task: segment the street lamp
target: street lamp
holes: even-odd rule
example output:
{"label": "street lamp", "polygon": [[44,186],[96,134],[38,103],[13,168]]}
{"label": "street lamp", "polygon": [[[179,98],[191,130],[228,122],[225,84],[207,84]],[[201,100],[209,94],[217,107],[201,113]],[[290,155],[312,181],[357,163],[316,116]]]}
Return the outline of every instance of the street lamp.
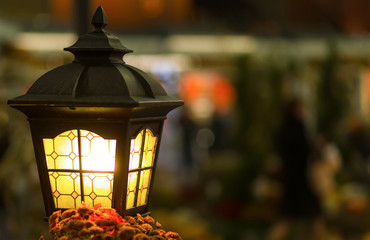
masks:
{"label": "street lamp", "polygon": [[152,77],[141,70],[127,64],[122,60],[123,55],[132,51],[123,46],[118,38],[103,29],[107,24],[106,15],[100,6],[96,11],[92,20],[95,30],[85,35],[80,36],[76,43],[64,50],[74,53],[75,59],[72,63],[58,67],[41,76],[30,88],[26,94],[9,100],[8,104],[27,115],[31,130],[42,192],[47,216],[57,209],[77,208],[83,202],[93,205],[100,203],[104,207],[112,207],[123,215],[144,214],[148,212],[148,205],[155,171],[163,124],[167,113],[173,109],[182,105],[183,101],[168,95],[160,84]]}

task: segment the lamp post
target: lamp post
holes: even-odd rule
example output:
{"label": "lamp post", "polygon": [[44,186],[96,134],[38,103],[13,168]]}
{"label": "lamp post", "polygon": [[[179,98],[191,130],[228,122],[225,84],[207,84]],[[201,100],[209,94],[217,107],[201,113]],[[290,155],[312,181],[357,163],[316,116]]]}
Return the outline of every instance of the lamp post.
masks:
{"label": "lamp post", "polygon": [[26,94],[9,100],[7,104],[27,115],[30,125],[42,192],[47,216],[57,209],[76,208],[83,202],[93,205],[101,203],[103,207],[112,207],[123,215],[144,214],[148,212],[148,205],[155,171],[163,125],[167,113],[173,109],[182,105],[183,101],[168,95],[160,84],[152,77],[141,70],[127,64],[122,60],[123,55],[132,51],[123,46],[118,38],[103,29],[107,24],[106,15],[100,6],[96,11],[92,20],[95,30],[85,35],[80,36],[76,43],[64,50],[74,53],[75,59],[72,63],[58,67],[41,76],[30,88]]}

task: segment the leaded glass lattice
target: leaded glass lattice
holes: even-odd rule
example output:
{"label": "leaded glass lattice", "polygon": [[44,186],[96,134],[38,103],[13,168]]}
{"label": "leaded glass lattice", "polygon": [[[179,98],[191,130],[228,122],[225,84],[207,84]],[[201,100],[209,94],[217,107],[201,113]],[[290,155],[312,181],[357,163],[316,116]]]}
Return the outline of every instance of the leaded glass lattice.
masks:
{"label": "leaded glass lattice", "polygon": [[128,179],[127,190],[126,205],[126,209],[128,209],[144,205],[147,203],[154,160],[156,152],[157,140],[158,138],[154,136],[150,129],[143,129],[135,138],[131,139],[130,146],[129,172]]}
{"label": "leaded glass lattice", "polygon": [[53,197],[56,208],[73,208],[78,205],[79,202],[81,202],[80,176],[73,172],[54,172],[50,171],[49,174]]}
{"label": "leaded glass lattice", "polygon": [[79,129],[75,129],[64,132],[53,138],[43,138],[45,155],[48,169],[51,189],[56,209],[73,208],[77,208],[83,201],[91,205],[101,203],[103,207],[111,207],[112,199],[114,172],[115,165],[116,139],[105,139],[93,132]]}

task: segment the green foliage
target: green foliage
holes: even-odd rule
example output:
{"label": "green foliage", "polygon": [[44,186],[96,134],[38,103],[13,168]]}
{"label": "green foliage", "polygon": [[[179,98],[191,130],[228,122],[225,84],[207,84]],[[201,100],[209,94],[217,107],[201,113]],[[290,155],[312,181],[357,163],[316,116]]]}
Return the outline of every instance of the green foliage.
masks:
{"label": "green foliage", "polygon": [[329,53],[322,66],[321,75],[318,87],[317,110],[317,128],[319,133],[324,133],[330,139],[337,140],[341,123],[346,116],[350,105],[348,99],[349,92],[346,81],[349,79],[344,79],[338,76],[339,62],[339,58],[337,46],[334,42],[329,42],[328,47]]}
{"label": "green foliage", "polygon": [[236,105],[238,124],[237,130],[235,134],[235,141],[239,150],[246,151],[257,154],[270,152],[273,147],[274,129],[278,123],[281,101],[281,71],[271,64],[266,66],[261,66],[248,56],[242,56],[236,59],[236,72],[234,80],[238,98]]}
{"label": "green foliage", "polygon": [[276,130],[280,123],[279,122],[281,111],[281,106],[283,101],[282,88],[283,71],[271,60],[262,64],[251,57],[245,56],[239,56],[236,60],[236,73],[234,77],[234,82],[238,97],[236,105],[236,109],[238,122],[234,136],[236,149],[241,155],[242,160],[237,172],[228,178],[228,182],[230,186],[235,186],[242,182],[246,185],[244,193],[239,191],[237,198],[241,199],[250,200],[251,196],[250,185],[258,174],[264,159],[268,158],[274,151]]}

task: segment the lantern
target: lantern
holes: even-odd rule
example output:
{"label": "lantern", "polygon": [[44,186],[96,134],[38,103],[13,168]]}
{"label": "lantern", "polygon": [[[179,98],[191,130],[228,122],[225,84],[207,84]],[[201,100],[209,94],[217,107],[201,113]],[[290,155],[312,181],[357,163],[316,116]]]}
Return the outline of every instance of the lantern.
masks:
{"label": "lantern", "polygon": [[184,102],[168,95],[163,88],[152,76],[122,61],[123,55],[132,51],[124,47],[118,38],[103,29],[108,24],[103,10],[100,6],[96,11],[92,20],[95,30],[85,35],[80,36],[76,43],[64,50],[74,53],[75,61],[52,70],[40,77],[30,88],[25,95],[9,100],[8,104],[24,113],[29,120],[46,213],[49,217],[56,209],[76,208],[83,202],[93,205],[100,203],[104,207],[112,207],[123,215],[144,214],[148,212],[148,203],[153,182],[163,125],[167,113]]}

